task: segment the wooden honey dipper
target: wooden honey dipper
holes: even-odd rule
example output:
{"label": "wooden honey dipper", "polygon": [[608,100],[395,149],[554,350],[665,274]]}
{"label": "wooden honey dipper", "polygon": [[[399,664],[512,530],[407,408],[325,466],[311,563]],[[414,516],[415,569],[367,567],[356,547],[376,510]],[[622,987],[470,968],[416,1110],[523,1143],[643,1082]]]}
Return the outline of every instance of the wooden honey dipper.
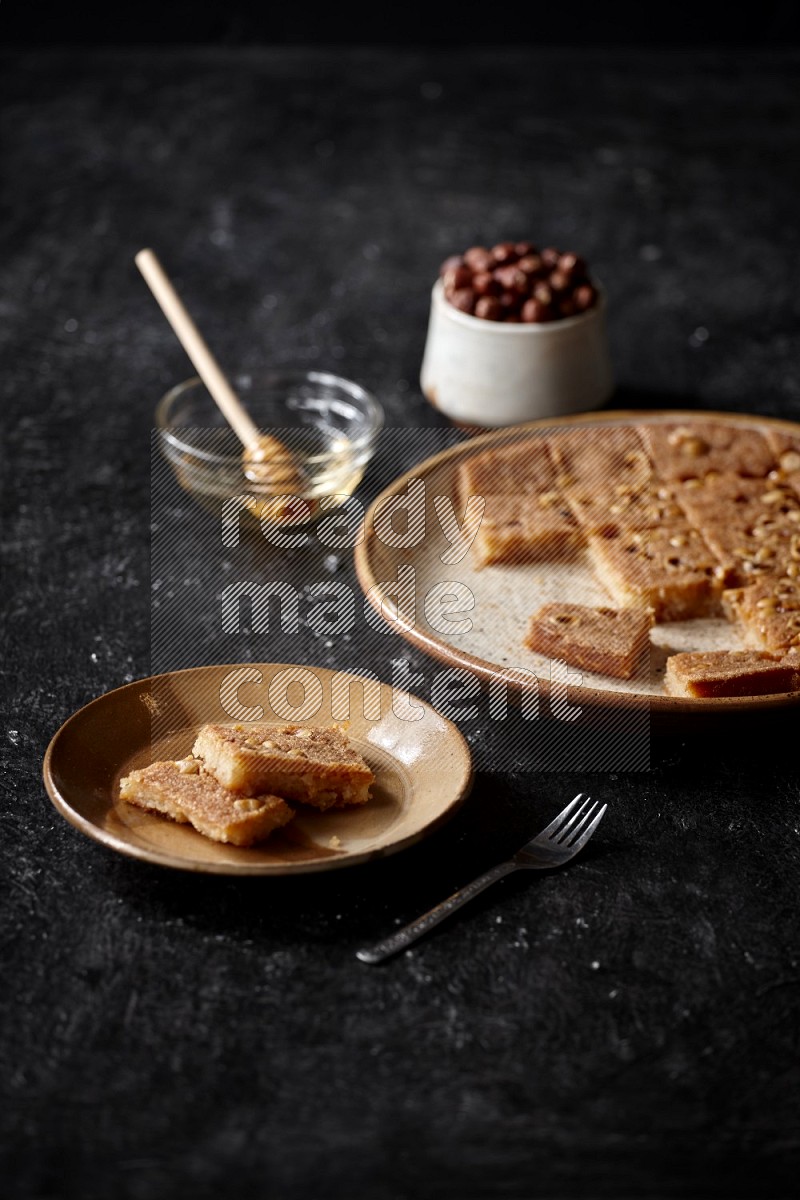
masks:
{"label": "wooden honey dipper", "polygon": [[260,492],[275,495],[299,492],[302,487],[302,478],[293,455],[279,439],[259,431],[223,372],[178,295],[152,249],[143,249],[136,254],[135,262],[197,372],[228,423],[243,445],[242,461],[245,477],[256,484]]}

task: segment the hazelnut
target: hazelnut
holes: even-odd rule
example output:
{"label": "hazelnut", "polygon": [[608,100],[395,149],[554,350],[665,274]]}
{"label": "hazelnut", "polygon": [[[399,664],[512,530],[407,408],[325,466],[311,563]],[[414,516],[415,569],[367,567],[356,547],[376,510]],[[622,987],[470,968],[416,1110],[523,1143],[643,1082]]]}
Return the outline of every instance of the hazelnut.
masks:
{"label": "hazelnut", "polygon": [[496,321],[501,320],[503,313],[503,308],[498,298],[491,296],[481,296],[477,301],[475,305],[474,312],[474,316],[487,320],[492,320]]}
{"label": "hazelnut", "polygon": [[448,297],[450,303],[460,311],[471,314],[475,311],[476,299],[474,291],[470,288],[463,288],[455,291]]}
{"label": "hazelnut", "polygon": [[552,308],[548,303],[544,303],[535,297],[526,301],[522,308],[521,315],[523,323],[542,323],[554,320],[554,313]]}
{"label": "hazelnut", "polygon": [[461,255],[453,255],[444,260],[439,271],[440,277],[443,278],[451,271],[459,268],[463,266],[464,260]]}
{"label": "hazelnut", "polygon": [[510,242],[503,242],[494,246],[490,252],[491,256],[495,263],[501,265],[513,262],[517,259],[518,255],[515,248],[515,244]]}
{"label": "hazelnut", "polygon": [[549,306],[553,303],[553,293],[549,285],[542,281],[535,284],[532,293],[532,298],[538,300],[541,304]]}
{"label": "hazelnut", "polygon": [[558,259],[558,269],[567,275],[573,282],[586,277],[587,265],[584,259],[573,253],[565,253]]}
{"label": "hazelnut", "polygon": [[589,284],[583,284],[575,289],[572,296],[573,301],[576,307],[577,311],[584,311],[592,307],[596,299],[596,290]]}
{"label": "hazelnut", "polygon": [[516,266],[528,277],[541,274],[546,270],[541,258],[538,254],[530,254],[520,258]]}
{"label": "hazelnut", "polygon": [[467,250],[463,256],[464,261],[469,268],[475,272],[482,272],[491,271],[495,264],[494,259],[487,248],[479,246],[474,246]]}
{"label": "hazelnut", "polygon": [[564,293],[568,291],[570,287],[570,280],[568,275],[557,269],[550,273],[548,281],[552,290],[556,294]]}
{"label": "hazelnut", "polygon": [[503,291],[498,298],[502,311],[501,319],[509,320],[512,315],[517,315],[520,310],[523,298],[520,293],[512,291]]}
{"label": "hazelnut", "polygon": [[444,288],[447,293],[464,288],[469,287],[472,282],[473,274],[467,266],[460,265],[448,270],[443,277]]}
{"label": "hazelnut", "polygon": [[526,292],[528,285],[528,276],[515,265],[499,266],[494,272],[494,278],[501,286],[505,291],[515,291],[519,293]]}
{"label": "hazelnut", "polygon": [[472,287],[477,296],[492,295],[497,295],[502,291],[502,286],[492,273],[488,272],[478,272],[472,278]]}

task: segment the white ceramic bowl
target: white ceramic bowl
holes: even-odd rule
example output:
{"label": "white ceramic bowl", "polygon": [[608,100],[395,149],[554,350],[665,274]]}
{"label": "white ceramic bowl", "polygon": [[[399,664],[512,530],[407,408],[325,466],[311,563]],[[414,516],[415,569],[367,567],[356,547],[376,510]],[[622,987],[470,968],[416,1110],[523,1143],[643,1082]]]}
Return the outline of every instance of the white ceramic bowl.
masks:
{"label": "white ceramic bowl", "polygon": [[596,305],[578,316],[539,324],[517,324],[489,321],[463,313],[446,300],[441,279],[433,287],[430,316],[421,372],[421,388],[428,401],[455,422],[476,426],[496,427],[598,408],[612,395],[614,383],[605,325],[605,296],[599,288]]}

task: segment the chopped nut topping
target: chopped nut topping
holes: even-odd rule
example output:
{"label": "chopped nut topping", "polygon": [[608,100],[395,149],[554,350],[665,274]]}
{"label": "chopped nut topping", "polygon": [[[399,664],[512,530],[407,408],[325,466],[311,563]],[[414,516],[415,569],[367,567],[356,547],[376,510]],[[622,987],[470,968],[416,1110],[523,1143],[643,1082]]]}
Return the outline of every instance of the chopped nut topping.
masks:
{"label": "chopped nut topping", "polygon": [[786,471],[792,472],[800,470],[800,452],[794,451],[787,451],[780,456],[779,463],[781,468]]}
{"label": "chopped nut topping", "polygon": [[257,812],[263,807],[263,803],[258,799],[254,797],[242,797],[234,800],[234,808],[241,812]]}
{"label": "chopped nut topping", "polygon": [[560,498],[560,493],[556,491],[542,492],[538,497],[538,505],[541,507],[546,507],[558,502]]}
{"label": "chopped nut topping", "polygon": [[668,443],[679,448],[682,453],[690,457],[696,458],[708,452],[710,448],[709,444],[686,427],[680,427],[668,435]]}

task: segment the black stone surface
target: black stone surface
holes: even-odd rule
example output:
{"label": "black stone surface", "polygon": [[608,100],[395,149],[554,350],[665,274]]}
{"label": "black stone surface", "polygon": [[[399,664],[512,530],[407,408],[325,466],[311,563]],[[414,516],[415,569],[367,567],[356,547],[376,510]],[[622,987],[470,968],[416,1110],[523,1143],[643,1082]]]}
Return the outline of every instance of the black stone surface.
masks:
{"label": "black stone surface", "polygon": [[[693,406],[800,418],[797,196],[800,192],[798,54],[475,51],[429,53],[325,50],[27,53],[0,62],[5,152],[2,185],[3,632],[2,823],[2,1191],[9,1196],[469,1198],[789,1196],[800,1161],[797,718],[786,715],[654,732],[649,772],[513,771],[498,748],[483,764],[471,800],[448,827],[398,857],[333,875],[257,881],[189,877],[126,860],[84,838],[53,811],[39,779],[44,748],[62,721],[92,697],[150,670],[149,442],[155,399],[187,372],[184,357],[132,266],[135,250],[150,243],[160,252],[210,341],[230,370],[289,363],[335,369],[375,390],[394,428],[445,430],[417,388],[430,285],[441,257],[470,243],[529,236],[584,252],[608,289],[619,406]],[[610,803],[599,837],[567,873],[505,881],[407,956],[376,970],[357,963],[354,950],[428,907],[536,830],[579,788]],[[406,644],[376,635],[361,645],[327,647],[317,661],[384,671]],[[358,493],[368,499],[405,464],[403,437],[391,437]],[[291,657],[298,644],[276,636],[271,658]],[[355,582],[347,559],[336,578]]]}

